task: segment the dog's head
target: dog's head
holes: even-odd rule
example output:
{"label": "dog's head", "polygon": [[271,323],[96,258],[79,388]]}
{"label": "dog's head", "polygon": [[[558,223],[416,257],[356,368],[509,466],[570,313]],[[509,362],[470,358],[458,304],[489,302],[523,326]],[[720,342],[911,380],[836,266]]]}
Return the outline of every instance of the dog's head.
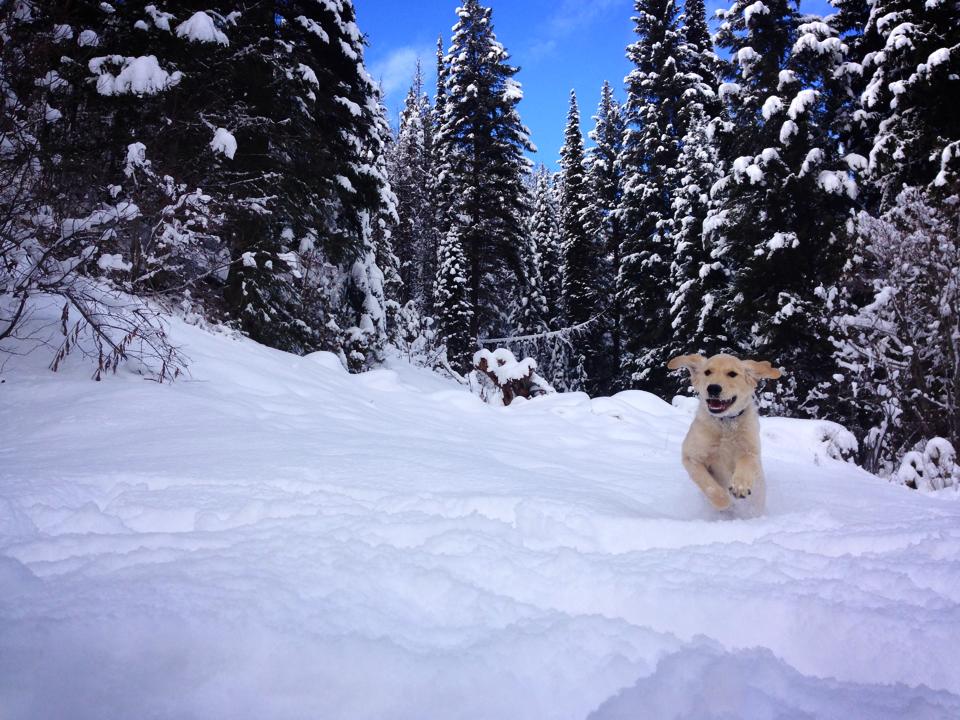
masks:
{"label": "dog's head", "polygon": [[686,368],[690,371],[692,384],[709,413],[717,417],[730,417],[738,415],[751,403],[754,390],[759,380],[764,378],[775,379],[781,377],[781,371],[772,367],[769,361],[741,360],[729,354],[718,354],[708,358],[698,354],[675,357],[669,361],[668,368],[672,370]]}

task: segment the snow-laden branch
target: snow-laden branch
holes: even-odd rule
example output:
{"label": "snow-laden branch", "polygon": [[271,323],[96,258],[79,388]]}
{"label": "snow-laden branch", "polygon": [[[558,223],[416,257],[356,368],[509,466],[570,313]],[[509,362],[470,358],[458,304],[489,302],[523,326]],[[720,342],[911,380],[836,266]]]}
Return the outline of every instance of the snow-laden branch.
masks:
{"label": "snow-laden branch", "polygon": [[606,309],[582,323],[557,330],[539,333],[499,338],[478,339],[478,344],[507,343],[517,341],[542,339],[553,337],[566,337],[570,335],[574,335],[578,332],[582,331],[601,318],[607,311]]}

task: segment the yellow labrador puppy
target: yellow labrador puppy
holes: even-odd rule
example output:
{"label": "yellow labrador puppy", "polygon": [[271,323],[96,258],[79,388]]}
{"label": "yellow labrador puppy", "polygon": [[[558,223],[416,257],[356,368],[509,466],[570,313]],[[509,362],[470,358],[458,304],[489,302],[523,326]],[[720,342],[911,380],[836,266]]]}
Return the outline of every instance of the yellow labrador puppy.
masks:
{"label": "yellow labrador puppy", "polygon": [[762,511],[765,503],[765,485],[761,463],[758,415],[753,396],[758,381],[762,378],[777,379],[782,374],[767,361],[741,360],[728,354],[718,354],[708,358],[695,354],[675,357],[668,362],[668,369],[688,368],[691,375],[691,383],[699,395],[700,401],[694,420],[682,446],[682,462],[690,476],[717,510],[730,508],[732,496],[742,498],[752,495],[758,512]]}

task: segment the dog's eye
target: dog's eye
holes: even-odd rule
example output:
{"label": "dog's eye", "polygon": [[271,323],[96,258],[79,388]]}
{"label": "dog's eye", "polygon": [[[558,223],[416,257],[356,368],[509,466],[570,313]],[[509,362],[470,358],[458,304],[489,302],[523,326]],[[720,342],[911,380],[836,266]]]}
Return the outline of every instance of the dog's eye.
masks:
{"label": "dog's eye", "polygon": [[726,374],[730,377],[733,378],[737,377],[738,373],[734,371],[730,371]]}
{"label": "dog's eye", "polygon": [[708,369],[704,373],[705,376],[710,376],[712,373],[712,371]]}

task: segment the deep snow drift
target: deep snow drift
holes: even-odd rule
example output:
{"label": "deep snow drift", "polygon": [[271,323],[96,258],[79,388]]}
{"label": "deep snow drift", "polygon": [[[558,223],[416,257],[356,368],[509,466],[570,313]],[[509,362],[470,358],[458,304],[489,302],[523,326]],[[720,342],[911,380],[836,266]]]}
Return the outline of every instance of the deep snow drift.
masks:
{"label": "deep snow drift", "polygon": [[96,384],[76,358],[58,375],[45,370],[43,357],[16,358],[5,368],[0,393],[0,718],[75,718],[492,718],[960,718],[960,502],[894,487],[826,455],[818,424],[775,419],[763,421],[769,512],[756,520],[711,512],[677,459],[690,414],[637,391],[591,401],[582,394],[554,395],[500,409],[485,405],[451,382],[403,364],[357,376],[347,376],[330,354],[297,357],[173,321],[173,337],[193,360],[190,378],[163,386],[124,372]]}

